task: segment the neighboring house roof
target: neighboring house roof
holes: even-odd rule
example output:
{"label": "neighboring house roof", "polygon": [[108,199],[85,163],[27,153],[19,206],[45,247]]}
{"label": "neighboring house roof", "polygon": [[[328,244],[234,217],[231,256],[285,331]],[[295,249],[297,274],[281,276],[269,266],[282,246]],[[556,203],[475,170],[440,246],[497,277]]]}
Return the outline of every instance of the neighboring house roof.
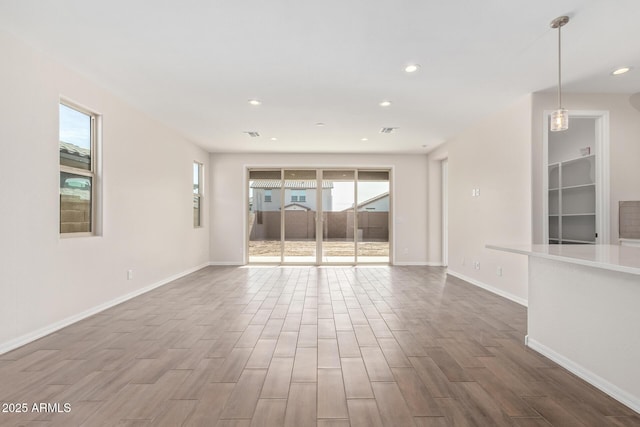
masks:
{"label": "neighboring house roof", "polygon": [[[317,184],[316,180],[284,180],[285,189],[315,189]],[[252,180],[251,183],[250,188],[263,189],[277,189],[281,188],[281,180],[259,180]],[[323,181],[322,186],[323,189],[329,189],[333,188],[333,181]]]}
{"label": "neighboring house roof", "polygon": [[[372,203],[385,198],[389,196],[389,192],[386,192],[371,198],[360,203],[357,206],[358,209],[366,206]],[[346,211],[353,210],[353,206],[343,210],[343,212]]]}
{"label": "neighboring house roof", "polygon": [[298,203],[290,203],[292,204],[285,205],[284,209],[286,210],[291,207],[298,207],[302,208],[307,211],[311,210],[310,209],[309,207],[302,205]]}
{"label": "neighboring house roof", "polygon": [[60,141],[59,144],[59,151],[77,156],[89,158],[90,156],[90,150],[86,148],[83,148],[71,143]]}

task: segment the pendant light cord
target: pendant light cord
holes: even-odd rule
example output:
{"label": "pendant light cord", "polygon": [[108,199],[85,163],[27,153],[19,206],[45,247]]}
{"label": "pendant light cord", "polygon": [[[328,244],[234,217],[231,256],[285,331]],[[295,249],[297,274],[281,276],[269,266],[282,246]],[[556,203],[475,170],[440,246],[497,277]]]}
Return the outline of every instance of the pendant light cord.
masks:
{"label": "pendant light cord", "polygon": [[558,28],[558,108],[562,110],[562,105],[561,84],[561,31],[562,25],[559,25]]}

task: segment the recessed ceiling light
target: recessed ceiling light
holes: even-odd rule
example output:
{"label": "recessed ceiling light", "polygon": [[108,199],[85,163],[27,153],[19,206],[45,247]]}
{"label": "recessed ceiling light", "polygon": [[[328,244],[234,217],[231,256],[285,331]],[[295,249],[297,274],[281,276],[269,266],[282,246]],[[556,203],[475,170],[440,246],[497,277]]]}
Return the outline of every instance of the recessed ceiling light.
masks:
{"label": "recessed ceiling light", "polygon": [[418,64],[410,64],[405,67],[405,72],[409,73],[413,73],[417,71],[420,67],[420,65]]}
{"label": "recessed ceiling light", "polygon": [[387,107],[391,105],[391,101],[386,100],[379,103],[379,105],[383,107]]}
{"label": "recessed ceiling light", "polygon": [[362,138],[361,141],[368,141],[368,138]]}
{"label": "recessed ceiling light", "polygon": [[269,139],[272,141],[277,141],[277,138],[275,137],[273,137]]}
{"label": "recessed ceiling light", "polygon": [[626,73],[631,70],[631,67],[621,67],[616,69],[610,74],[615,75],[620,75]]}
{"label": "recessed ceiling light", "polygon": [[261,105],[262,102],[260,100],[256,99],[250,99],[248,102],[250,105],[257,106]]}
{"label": "recessed ceiling light", "polygon": [[325,126],[327,124],[320,122],[319,122],[315,124],[316,126],[321,127]]}

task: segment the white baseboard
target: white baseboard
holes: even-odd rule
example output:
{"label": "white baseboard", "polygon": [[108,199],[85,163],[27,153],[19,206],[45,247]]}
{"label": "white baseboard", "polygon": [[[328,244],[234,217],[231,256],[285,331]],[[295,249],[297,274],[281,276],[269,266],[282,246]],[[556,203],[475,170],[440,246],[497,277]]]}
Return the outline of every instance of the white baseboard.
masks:
{"label": "white baseboard", "polygon": [[457,272],[448,269],[447,274],[451,275],[495,294],[510,300],[519,304],[526,307],[529,305],[527,300],[504,291],[472,278]]}
{"label": "white baseboard", "polygon": [[246,264],[239,262],[214,261],[211,261],[206,265],[211,266],[242,266]]}
{"label": "white baseboard", "polygon": [[430,264],[426,262],[394,262],[393,265],[396,266],[427,266]]}
{"label": "white baseboard", "polygon": [[209,265],[205,263],[169,277],[145,287],[116,298],[72,316],[69,317],[6,342],[0,344],[0,355],[32,342],[72,324],[136,297],[173,281],[187,275],[199,270]]}
{"label": "white baseboard", "polygon": [[527,335],[526,340],[527,346],[548,358],[605,393],[637,412],[640,413],[640,397],[631,394],[604,379],[578,364],[551,349],[532,338]]}

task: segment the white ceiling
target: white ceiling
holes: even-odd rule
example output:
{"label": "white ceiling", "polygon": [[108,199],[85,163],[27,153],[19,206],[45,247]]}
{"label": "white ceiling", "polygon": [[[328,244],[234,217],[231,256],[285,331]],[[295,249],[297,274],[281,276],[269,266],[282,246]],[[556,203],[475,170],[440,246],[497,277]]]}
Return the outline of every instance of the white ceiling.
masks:
{"label": "white ceiling", "polygon": [[[568,92],[640,92],[640,0],[321,0],[234,0],[133,1],[129,0],[0,0],[0,27],[87,76],[210,151],[215,152],[314,152],[423,153],[530,92],[556,89],[557,32],[548,26],[552,18],[567,14],[572,20],[563,30],[563,84]],[[619,65],[632,65],[634,70],[616,78],[608,73]],[[422,65],[417,74],[404,73],[404,65],[414,62]],[[399,127],[393,135],[379,134],[381,127]],[[253,97],[264,103],[256,108],[246,102]],[[243,131],[259,131],[260,138],[250,138]],[[380,100],[392,100],[390,108],[379,107]]]}

